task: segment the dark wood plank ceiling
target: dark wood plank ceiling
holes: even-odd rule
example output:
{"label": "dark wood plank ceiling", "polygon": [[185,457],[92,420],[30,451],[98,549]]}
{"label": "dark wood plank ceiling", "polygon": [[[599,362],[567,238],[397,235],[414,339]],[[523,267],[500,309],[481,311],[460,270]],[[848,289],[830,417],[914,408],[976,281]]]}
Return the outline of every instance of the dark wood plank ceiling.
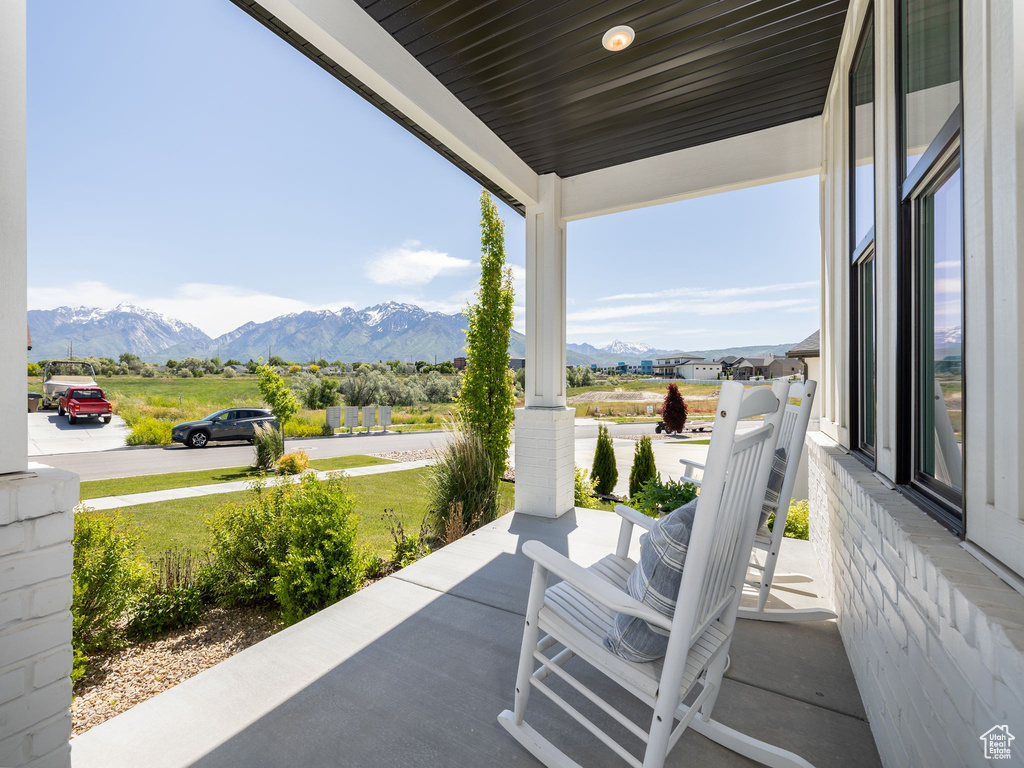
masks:
{"label": "dark wood plank ceiling", "polygon": [[[554,172],[566,177],[819,115],[822,111],[849,0],[356,0],[364,9],[538,173]],[[637,31],[633,46],[615,54],[600,46],[604,31],[624,23]]]}

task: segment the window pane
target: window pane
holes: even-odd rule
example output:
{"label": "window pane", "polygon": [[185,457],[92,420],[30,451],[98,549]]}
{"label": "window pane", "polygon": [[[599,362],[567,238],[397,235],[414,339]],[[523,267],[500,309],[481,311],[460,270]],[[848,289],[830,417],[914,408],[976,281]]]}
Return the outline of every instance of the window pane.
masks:
{"label": "window pane", "polygon": [[960,43],[959,0],[904,0],[902,7],[902,23],[903,59],[902,88],[904,111],[904,127],[905,175],[911,171],[960,101]]}
{"label": "window pane", "polygon": [[962,492],[963,396],[963,371],[962,312],[963,308],[962,253],[961,170],[957,167],[920,201],[919,314],[918,470],[958,492]]}
{"label": "window pane", "polygon": [[852,228],[854,247],[861,242],[874,224],[874,175],[873,152],[874,147],[873,120],[874,82],[873,19],[869,15],[851,74],[851,98],[853,149],[853,196]]}
{"label": "window pane", "polygon": [[875,337],[874,294],[875,288],[874,261],[872,257],[858,266],[859,276],[858,294],[859,300],[859,317],[858,334],[860,379],[859,384],[859,437],[861,446],[873,449],[875,445]]}

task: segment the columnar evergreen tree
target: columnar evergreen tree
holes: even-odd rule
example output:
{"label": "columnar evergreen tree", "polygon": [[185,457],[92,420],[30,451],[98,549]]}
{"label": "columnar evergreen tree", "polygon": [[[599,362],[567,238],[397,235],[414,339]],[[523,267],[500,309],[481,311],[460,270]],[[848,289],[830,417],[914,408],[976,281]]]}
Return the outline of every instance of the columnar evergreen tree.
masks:
{"label": "columnar evergreen tree", "polygon": [[599,428],[598,438],[591,473],[591,478],[594,483],[594,488],[597,493],[607,495],[612,492],[618,479],[618,473],[615,460],[613,445],[606,426],[602,424]]}
{"label": "columnar evergreen tree", "polygon": [[669,383],[662,407],[662,419],[669,432],[682,432],[688,415],[688,408],[675,383]]}
{"label": "columnar evergreen tree", "polygon": [[461,418],[481,436],[499,476],[505,473],[514,417],[514,386],[508,350],[513,317],[514,294],[512,272],[505,264],[504,227],[495,204],[489,193],[482,191],[480,199],[481,209],[481,274],[476,303],[465,310],[468,323],[466,347],[468,356],[468,365],[463,377],[458,403]]}
{"label": "columnar evergreen tree", "polygon": [[651,438],[645,435],[636,443],[633,463],[630,474],[629,483],[629,497],[634,497],[641,489],[645,482],[657,476]]}

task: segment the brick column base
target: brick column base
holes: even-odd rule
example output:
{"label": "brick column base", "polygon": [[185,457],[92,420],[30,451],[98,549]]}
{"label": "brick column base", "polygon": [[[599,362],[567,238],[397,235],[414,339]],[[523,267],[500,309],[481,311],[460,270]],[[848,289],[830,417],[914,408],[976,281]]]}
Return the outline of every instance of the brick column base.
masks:
{"label": "brick column base", "polygon": [[557,518],[574,508],[574,486],[575,410],[565,407],[527,407],[516,409],[515,430],[515,513]]}

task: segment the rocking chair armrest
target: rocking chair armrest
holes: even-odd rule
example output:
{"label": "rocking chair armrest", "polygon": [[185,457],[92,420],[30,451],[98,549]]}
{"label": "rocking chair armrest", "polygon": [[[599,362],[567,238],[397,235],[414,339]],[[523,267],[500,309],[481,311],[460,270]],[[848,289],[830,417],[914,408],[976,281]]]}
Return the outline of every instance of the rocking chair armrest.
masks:
{"label": "rocking chair armrest", "polygon": [[706,469],[706,464],[694,461],[684,458],[680,458],[679,461],[681,464],[703,471]]}
{"label": "rocking chair armrest", "polygon": [[639,618],[649,623],[669,631],[671,630],[671,620],[627,594],[599,576],[581,566],[539,541],[529,540],[523,546],[523,553],[543,568],[559,577],[592,599],[611,610]]}
{"label": "rocking chair armrest", "polygon": [[656,520],[634,509],[622,504],[617,504],[614,508],[615,513],[619,515],[625,521],[649,531]]}

